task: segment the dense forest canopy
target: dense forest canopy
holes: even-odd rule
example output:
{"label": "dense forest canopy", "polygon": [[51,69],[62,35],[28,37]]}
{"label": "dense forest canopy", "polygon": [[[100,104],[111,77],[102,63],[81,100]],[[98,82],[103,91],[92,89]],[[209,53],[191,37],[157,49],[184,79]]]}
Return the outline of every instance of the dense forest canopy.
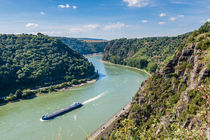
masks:
{"label": "dense forest canopy", "polygon": [[80,53],[81,54],[85,54],[83,55],[87,54],[100,53],[100,52],[103,53],[104,51],[104,49],[107,44],[107,42],[105,41],[99,40],[95,41],[91,41],[87,42],[81,39],[68,38],[64,37],[59,37],[60,40],[71,48]]}
{"label": "dense forest canopy", "polygon": [[138,39],[127,39],[125,38],[113,40],[109,42],[105,49],[104,55],[103,59],[111,62],[117,64],[129,65],[130,66],[148,70],[150,72],[154,72],[157,68],[161,68],[165,63],[169,61],[172,57],[175,51],[182,43],[184,39],[188,37],[190,33],[185,34],[177,36],[178,37],[153,37]]}
{"label": "dense forest canopy", "polygon": [[37,35],[33,35],[23,34],[19,35],[5,34],[0,35],[0,96],[4,96],[9,94],[7,91],[19,89],[23,89],[29,87],[47,84],[59,83],[67,81],[82,79],[90,76],[94,74],[94,66],[84,57],[80,55],[80,54],[73,50],[56,38],[46,36],[39,33]]}

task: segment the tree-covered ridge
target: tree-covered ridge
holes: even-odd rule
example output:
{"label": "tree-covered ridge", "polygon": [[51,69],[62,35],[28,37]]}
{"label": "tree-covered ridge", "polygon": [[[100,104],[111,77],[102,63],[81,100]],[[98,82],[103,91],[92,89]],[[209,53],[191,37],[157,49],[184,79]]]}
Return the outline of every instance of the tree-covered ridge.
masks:
{"label": "tree-covered ridge", "polygon": [[60,83],[67,81],[77,80],[85,78],[94,75],[94,69],[93,64],[89,63],[87,59],[71,49],[66,45],[59,40],[58,39],[46,36],[39,33],[38,35],[27,35],[29,34],[14,35],[4,34],[0,35],[0,96],[4,96],[9,94],[9,93],[13,94],[15,90],[20,89],[31,87],[48,85]]}
{"label": "tree-covered ridge", "polygon": [[116,139],[120,140],[135,139],[137,140],[142,139],[209,139],[209,117],[210,95],[210,29],[210,22],[206,22],[200,29],[195,31],[178,49],[173,58],[159,71],[155,73],[144,82],[139,90],[133,98],[131,107],[129,111],[118,118],[112,127],[110,132],[108,129],[108,134],[102,136],[107,139]]}
{"label": "tree-covered ridge", "polygon": [[59,37],[60,40],[71,48],[80,53],[80,54],[84,54],[84,55],[88,54],[99,53],[103,53],[104,51],[104,49],[107,44],[107,42],[105,41],[97,41],[93,42],[89,40],[89,42],[81,40],[81,39],[68,38],[64,37]]}
{"label": "tree-covered ridge", "polygon": [[109,42],[105,49],[103,60],[109,61],[116,64],[128,65],[134,67],[140,68],[141,69],[145,69],[150,72],[154,72],[157,68],[160,68],[171,59],[176,49],[180,46],[184,39],[188,37],[190,33],[185,34],[177,36],[178,37],[153,37],[138,39],[125,39],[127,38],[113,40]]}

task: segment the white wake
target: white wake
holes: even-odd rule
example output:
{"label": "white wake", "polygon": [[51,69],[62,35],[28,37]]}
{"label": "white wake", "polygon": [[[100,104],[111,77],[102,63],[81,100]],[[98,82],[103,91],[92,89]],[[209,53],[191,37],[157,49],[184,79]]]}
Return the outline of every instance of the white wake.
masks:
{"label": "white wake", "polygon": [[97,96],[87,100],[82,103],[83,105],[89,103],[98,99],[104,95],[106,93],[104,92],[100,93],[102,94],[97,95]]}

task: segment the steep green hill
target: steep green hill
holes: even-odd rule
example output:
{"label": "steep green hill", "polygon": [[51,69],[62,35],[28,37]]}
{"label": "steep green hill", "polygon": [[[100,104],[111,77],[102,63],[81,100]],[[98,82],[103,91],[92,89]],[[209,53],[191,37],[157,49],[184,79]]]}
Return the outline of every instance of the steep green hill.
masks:
{"label": "steep green hill", "polygon": [[133,98],[131,108],[117,119],[114,124],[104,131],[100,138],[124,140],[133,139],[137,140],[142,139],[209,139],[209,117],[210,95],[210,22],[208,22],[198,30],[197,30],[179,47],[174,56],[161,70],[155,73],[144,82],[139,90]]}
{"label": "steep green hill", "polygon": [[106,41],[102,41],[98,40],[100,41],[90,42],[92,41],[87,42],[81,39],[68,38],[64,37],[59,37],[60,40],[71,48],[83,55],[87,54],[100,53],[100,52],[103,53],[104,51],[104,49],[107,44],[107,42]]}
{"label": "steep green hill", "polygon": [[5,96],[10,94],[14,94],[17,89],[21,90],[27,88],[57,84],[68,81],[73,81],[85,78],[94,75],[94,69],[93,64],[89,63],[87,59],[71,49],[67,45],[63,44],[60,40],[51,37],[45,36],[39,33],[38,35],[29,35],[25,34],[17,35],[12,35],[6,34],[0,35],[0,97]]}
{"label": "steep green hill", "polygon": [[191,34],[189,33],[186,34],[177,36],[178,37],[154,37],[138,39],[125,39],[127,38],[113,40],[109,42],[105,49],[103,60],[111,62],[117,64],[128,65],[134,67],[140,68],[141,69],[145,69],[150,72],[155,72],[157,68],[161,68],[162,67],[172,58],[175,51],[182,43],[184,39],[188,37]]}

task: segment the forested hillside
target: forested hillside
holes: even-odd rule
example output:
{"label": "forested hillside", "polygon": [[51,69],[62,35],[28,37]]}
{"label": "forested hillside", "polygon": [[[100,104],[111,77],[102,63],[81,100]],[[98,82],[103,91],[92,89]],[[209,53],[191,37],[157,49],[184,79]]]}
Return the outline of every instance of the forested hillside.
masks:
{"label": "forested hillside", "polygon": [[129,111],[120,116],[110,128],[104,131],[103,135],[100,137],[107,139],[116,139],[120,140],[135,139],[197,139],[210,139],[209,130],[209,117],[210,95],[210,22],[208,22],[198,30],[194,31],[190,37],[179,47],[174,56],[161,70],[155,73],[144,82],[139,90],[133,98],[131,107]]}
{"label": "forested hillside", "polygon": [[176,36],[178,37],[153,37],[138,39],[125,39],[127,38],[113,40],[109,42],[105,49],[103,60],[111,62],[117,64],[128,65],[134,67],[141,68],[139,69],[144,69],[150,72],[155,72],[157,68],[159,69],[162,67],[172,58],[175,51],[190,34],[191,33],[187,33],[187,34]]}
{"label": "forested hillside", "polygon": [[0,97],[8,95],[18,94],[17,96],[22,96],[22,94],[14,92],[18,89],[21,90],[27,88],[57,84],[68,81],[73,81],[85,78],[94,75],[94,67],[87,59],[71,49],[66,45],[59,40],[58,39],[46,36],[39,33],[38,35],[30,35],[26,34],[16,35],[12,35],[6,34],[0,35]]}
{"label": "forested hillside", "polygon": [[107,44],[107,42],[105,41],[100,41],[100,40],[95,42],[93,41],[86,42],[86,41],[79,39],[69,38],[63,37],[59,37],[60,40],[71,48],[83,55],[88,54],[99,53],[103,53],[104,51],[104,49]]}

